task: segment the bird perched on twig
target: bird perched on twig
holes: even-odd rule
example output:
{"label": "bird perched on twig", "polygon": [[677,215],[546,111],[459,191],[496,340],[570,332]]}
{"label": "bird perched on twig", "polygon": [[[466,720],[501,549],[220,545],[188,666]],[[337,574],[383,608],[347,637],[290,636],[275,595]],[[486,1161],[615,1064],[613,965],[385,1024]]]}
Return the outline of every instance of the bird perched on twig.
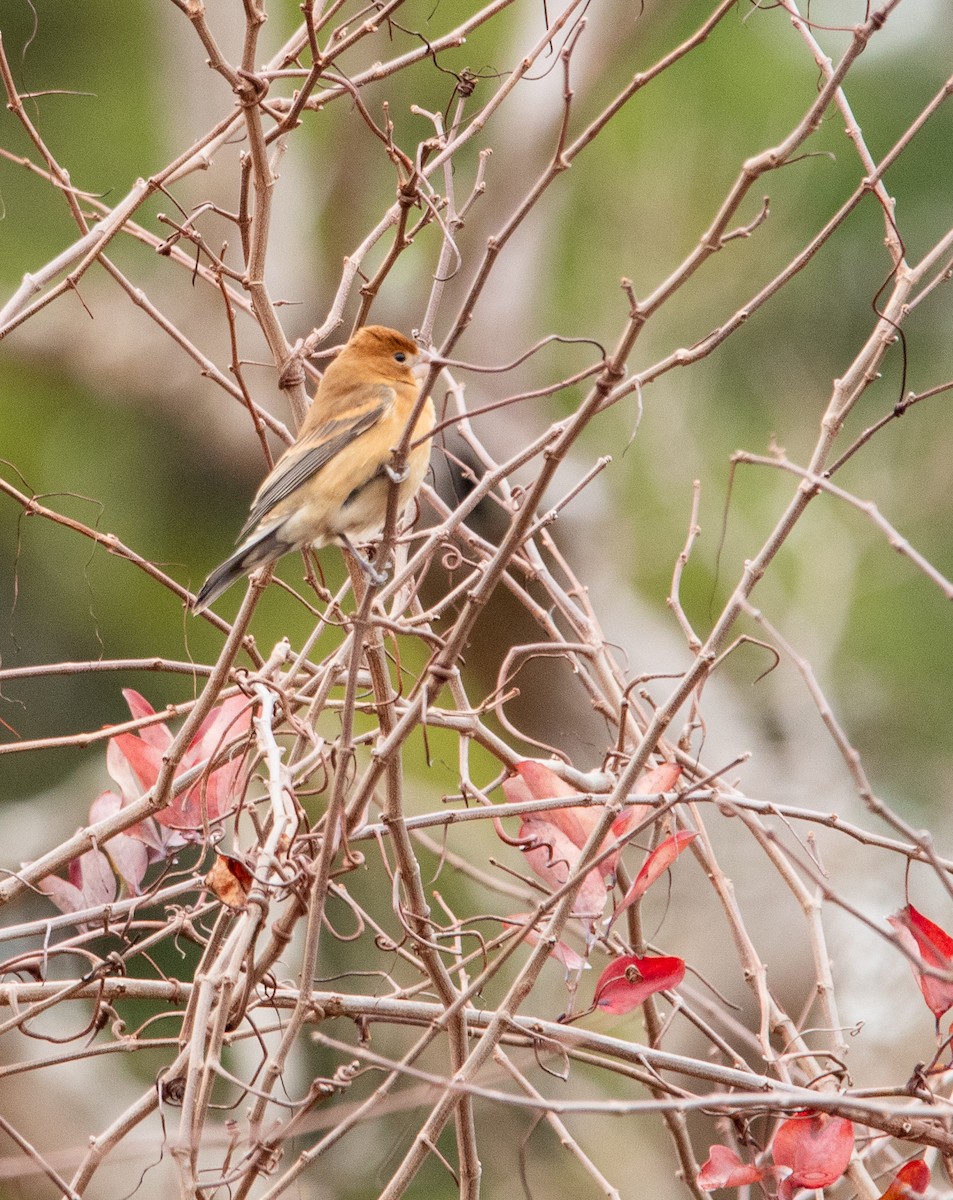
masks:
{"label": "bird perched on twig", "polygon": [[400,444],[420,393],[419,374],[429,361],[414,341],[384,326],[360,328],[326,370],[296,442],[286,450],[257,491],[236,552],[210,574],[195,598],[193,610],[200,613],[237,579],[295,549],[338,544],[354,554],[372,582],[381,583],[386,578],[354,549],[354,542],[361,543],[380,532],[385,523],[390,485],[398,486],[398,512],[402,511],[419,489],[428,466],[435,415],[432,399],[428,397],[417,418],[406,463],[399,475],[391,465],[392,451]]}

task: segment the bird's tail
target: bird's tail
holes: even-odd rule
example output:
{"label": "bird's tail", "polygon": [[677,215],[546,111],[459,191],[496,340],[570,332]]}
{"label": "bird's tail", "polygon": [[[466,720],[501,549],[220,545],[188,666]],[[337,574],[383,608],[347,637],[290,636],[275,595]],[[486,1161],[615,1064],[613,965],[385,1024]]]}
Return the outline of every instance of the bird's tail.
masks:
{"label": "bird's tail", "polygon": [[259,567],[273,563],[290,548],[278,537],[279,527],[254,533],[252,538],[247,540],[226,560],[209,575],[196,596],[192,606],[193,613],[197,614],[203,611],[238,579]]}

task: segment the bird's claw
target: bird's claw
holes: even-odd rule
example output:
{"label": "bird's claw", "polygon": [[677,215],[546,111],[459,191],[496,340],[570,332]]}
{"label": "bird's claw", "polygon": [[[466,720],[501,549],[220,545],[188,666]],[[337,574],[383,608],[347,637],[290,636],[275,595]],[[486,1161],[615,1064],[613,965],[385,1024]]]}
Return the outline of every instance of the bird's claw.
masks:
{"label": "bird's claw", "polygon": [[379,569],[365,557],[352,550],[352,551],[369,583],[377,587],[382,587],[388,582],[389,574],[386,563]]}
{"label": "bird's claw", "polygon": [[378,571],[370,562],[365,561],[362,565],[369,582],[378,587],[382,587],[387,583],[389,576],[389,572],[386,568]]}
{"label": "bird's claw", "polygon": [[383,586],[389,578],[386,563],[382,569],[378,569],[363,555],[357,550],[348,538],[342,535],[339,540],[341,544],[356,560],[369,583],[379,587]]}
{"label": "bird's claw", "polygon": [[384,464],[384,470],[391,482],[398,486],[408,479],[408,468],[404,466],[398,469],[388,464]]}

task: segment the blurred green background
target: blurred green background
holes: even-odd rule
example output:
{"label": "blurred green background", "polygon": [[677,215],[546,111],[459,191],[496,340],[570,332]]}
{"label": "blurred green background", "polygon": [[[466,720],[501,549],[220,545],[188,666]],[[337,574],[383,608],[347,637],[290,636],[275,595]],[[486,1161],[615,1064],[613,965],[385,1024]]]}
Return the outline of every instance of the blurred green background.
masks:
{"label": "blurred green background", "polygon": [[[792,489],[792,480],[750,467],[734,479],[720,564],[715,564],[732,450],[765,451],[772,435],[800,462],[809,451],[831,386],[871,330],[873,303],[889,271],[879,208],[865,201],[798,278],[710,357],[647,388],[637,438],[634,400],[595,421],[580,456],[615,455],[597,486],[605,552],[586,563],[611,588],[633,589],[659,615],[687,524],[692,478],[702,480],[702,539],[686,572],[684,602],[702,632]],[[696,49],[641,92],[553,186],[511,243],[457,353],[472,362],[501,362],[550,330],[614,343],[624,319],[623,275],[644,296],[692,249],[746,158],[784,137],[815,94],[818,71],[782,14],[737,9]],[[13,333],[0,348],[0,422],[5,478],[122,541],[193,587],[227,551],[262,469],[260,450],[242,413],[99,271],[88,272],[80,286]],[[903,806],[927,815],[950,786],[949,605],[859,514],[822,499],[755,598],[811,661],[879,784]],[[180,151],[230,105],[227,86],[207,68],[187,21],[171,5],[83,3],[79,20],[64,22],[55,3],[4,0],[2,32],[8,58],[32,119],[77,186],[111,204]],[[0,499],[0,654],[4,668],[61,660],[153,656],[209,660],[221,639],[133,568],[64,529],[30,518]],[[393,174],[350,103],[308,115],[282,161],[268,279],[292,341],[323,319],[342,261],[393,195]],[[629,365],[638,369],[718,326],[808,240],[856,184],[861,172],[832,110],[799,161],[757,183],[743,210],[749,220],[769,193],[772,213],[762,229],[714,257],[649,324]],[[948,398],[939,396],[889,427],[837,480],[873,502],[943,572],[953,570],[947,513],[952,458],[945,433]],[[478,149],[492,145],[486,191],[459,237],[464,260],[435,326],[439,342],[483,244],[550,155],[559,114],[560,63],[550,54],[541,75],[464,150],[455,168],[459,199],[470,186]],[[849,75],[848,96],[874,155],[884,154],[949,72],[939,4],[904,3]],[[573,65],[572,135],[580,131],[628,78],[693,32],[707,7],[615,4],[592,12]],[[372,109],[388,100],[398,139],[410,151],[429,129],[409,104],[446,110],[463,67],[485,76],[470,104],[485,100],[529,31],[541,31],[542,7],[518,3],[454,50],[367,90]],[[193,689],[183,677],[101,674],[4,685],[0,716],[24,739],[91,728],[123,716],[120,685],[131,682],[159,705]],[[0,280],[5,294],[75,238],[65,203],[43,180],[7,160],[0,162]],[[950,222],[950,106],[930,121],[886,179],[912,262]],[[111,246],[114,261],[227,372],[227,325],[210,289],[140,244],[124,238]],[[949,289],[942,286],[906,324],[907,388],[932,387],[950,373]],[[428,230],[387,282],[371,317],[409,328],[419,321],[434,263],[436,233]],[[84,751],[61,750],[43,755],[0,755],[0,792],[23,800],[90,758]],[[467,395],[475,403],[547,381],[585,361],[579,348],[545,351],[511,378],[471,376]],[[494,450],[576,405],[581,390],[477,424]],[[173,189],[184,209],[210,196],[234,208],[237,175],[231,146],[212,167]],[[896,347],[850,423],[855,434],[899,399],[901,354]],[[759,682],[752,711],[778,737],[791,678]],[[435,37],[453,18],[444,5],[407,4],[400,24]],[[255,619],[263,648],[298,617],[276,600]],[[254,395],[286,421],[270,368],[247,367]],[[298,18],[295,6],[274,6],[262,49],[270,54]],[[742,651],[725,669],[746,687],[767,665],[756,652]],[[813,6],[818,27],[861,19],[863,4]],[[13,154],[35,155],[16,119],[4,113],[2,145]],[[238,14],[215,13],[214,27],[228,53],[240,33]],[[267,358],[248,321],[239,322],[243,357]],[[140,223],[164,236],[155,214],[174,207],[160,196],[139,213]],[[848,35],[818,29],[826,50],[836,57]],[[395,27],[386,42],[391,52],[420,43]],[[368,46],[347,61],[353,72],[383,49]],[[235,241],[233,228],[210,220],[204,232]],[[340,558],[330,551],[322,557],[331,579],[341,578]],[[567,549],[580,531],[566,520]]]}
{"label": "blurred green background", "polygon": [[[645,388],[593,422],[561,476],[553,500],[604,454],[614,461],[568,509],[554,531],[632,675],[683,670],[690,658],[665,601],[690,517],[692,480],[701,480],[701,534],[682,582],[684,608],[702,636],[793,492],[794,479],[762,468],[741,468],[729,492],[729,458],[737,448],[765,454],[774,439],[802,464],[810,453],[832,387],[869,335],[889,268],[881,209],[868,197],[802,272],[712,355]],[[819,71],[782,10],[739,7],[699,47],[643,89],[555,182],[503,252],[455,356],[484,366],[509,361],[551,331],[615,345],[628,314],[621,276],[647,296],[696,246],[746,159],[783,140],[816,96]],[[249,417],[100,270],[96,270],[0,344],[0,475],[20,490],[120,540],[193,590],[229,550],[265,466]],[[942,821],[953,781],[950,603],[856,510],[819,498],[755,593],[755,602],[810,663],[880,793],[914,824]],[[112,206],[230,110],[233,99],[175,5],[85,0],[66,17],[54,0],[0,0],[2,42],[30,117],[77,187]],[[211,663],[224,639],[135,567],[0,496],[0,668],[130,657]],[[267,279],[291,342],[325,320],[342,264],[394,198],[394,169],[346,99],[306,116],[280,161]],[[840,116],[831,110],[796,162],[757,181],[740,216],[749,222],[770,194],[768,221],[715,256],[650,320],[628,364],[636,372],[723,324],[812,238],[863,177]],[[839,805],[851,787],[792,665],[761,678],[770,656],[747,645],[721,668],[703,751],[717,765],[754,746],[749,792],[825,810]],[[458,204],[470,193],[480,149],[491,146],[486,188],[457,237],[462,259],[436,318],[437,344],[451,327],[489,236],[500,229],[551,155],[561,119],[561,63],[553,52],[454,161]],[[836,478],[839,485],[870,501],[948,578],[953,572],[949,514],[953,452],[944,394],[884,429]],[[948,8],[937,0],[903,0],[847,77],[847,95],[873,155],[882,157],[951,73]],[[410,155],[434,127],[411,104],[442,114],[455,104],[453,71],[480,75],[468,116],[543,31],[544,5],[520,0],[458,47],[364,90],[364,100],[379,121],[386,100],[397,140]],[[711,7],[608,0],[591,6],[572,64],[571,139],[596,117],[627,80],[692,35]],[[192,696],[201,683],[188,675],[130,670],[0,682],[0,745],[92,730],[127,716],[120,688],[134,686],[157,707]],[[0,802],[40,819],[4,858],[12,866],[83,823],[95,793],[107,784],[104,744],[34,753],[0,753]],[[948,101],[922,130],[885,178],[911,263],[953,225],[953,119]],[[0,302],[77,237],[61,195],[17,162],[0,158]],[[110,257],[227,374],[230,361],[228,327],[217,293],[147,246],[125,237],[111,243]],[[606,737],[573,680],[550,661],[526,667],[508,714],[524,732],[568,751],[581,768],[600,764]],[[953,377],[953,306],[945,283],[905,323],[906,389],[925,390]],[[421,322],[439,249],[439,232],[427,229],[387,280],[370,318],[409,331]],[[139,211],[138,222],[162,238],[170,232],[157,216],[211,200],[235,210],[240,143]],[[501,590],[466,654],[474,697],[490,692],[506,648],[539,635]],[[414,28],[432,40],[475,7],[422,0],[345,60],[349,72],[421,45]],[[462,374],[472,406],[550,383],[592,361],[591,348],[549,347],[509,375]],[[475,428],[499,458],[573,410],[585,392],[579,388],[478,420]],[[312,622],[283,592],[269,590],[252,626],[263,654],[284,634],[300,647]],[[458,788],[454,744],[432,733],[430,771],[418,738],[407,761],[428,804]],[[289,423],[263,341],[249,320],[238,318],[245,377],[256,399]],[[853,416],[843,446],[900,399],[904,356],[896,345]],[[864,3],[812,4],[820,44],[835,59],[850,41],[842,27],[865,18]],[[260,58],[268,58],[301,17],[296,4],[271,5]],[[209,20],[228,55],[240,46],[242,5],[209,6]],[[12,113],[2,113],[0,146],[14,156],[38,157]],[[235,226],[209,215],[201,229],[238,266]],[[340,554],[331,548],[320,556],[330,586],[344,580]],[[566,1179],[542,1158],[535,1169],[554,1173],[538,1194],[558,1195]],[[286,559],[280,574],[300,583],[301,560]],[[363,266],[371,275],[390,244],[386,237]],[[339,341],[357,312],[357,291],[349,297]],[[235,588],[215,608],[230,615],[240,602]],[[477,516],[482,532],[496,528],[490,511]],[[642,1194],[666,1194],[648,1176]]]}

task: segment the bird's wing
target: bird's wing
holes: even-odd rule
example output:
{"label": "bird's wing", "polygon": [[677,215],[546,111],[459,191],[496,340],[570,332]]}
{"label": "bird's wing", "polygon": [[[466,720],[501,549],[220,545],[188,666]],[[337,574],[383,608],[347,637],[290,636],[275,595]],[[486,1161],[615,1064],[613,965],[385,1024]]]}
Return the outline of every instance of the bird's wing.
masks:
{"label": "bird's wing", "polygon": [[256,526],[267,513],[331,461],[355,440],[378,423],[391,407],[395,398],[394,390],[386,385],[375,388],[374,403],[369,406],[363,405],[340,417],[330,419],[319,425],[308,434],[299,447],[292,447],[277,464],[256,497],[247,520],[238,536],[239,541]]}

